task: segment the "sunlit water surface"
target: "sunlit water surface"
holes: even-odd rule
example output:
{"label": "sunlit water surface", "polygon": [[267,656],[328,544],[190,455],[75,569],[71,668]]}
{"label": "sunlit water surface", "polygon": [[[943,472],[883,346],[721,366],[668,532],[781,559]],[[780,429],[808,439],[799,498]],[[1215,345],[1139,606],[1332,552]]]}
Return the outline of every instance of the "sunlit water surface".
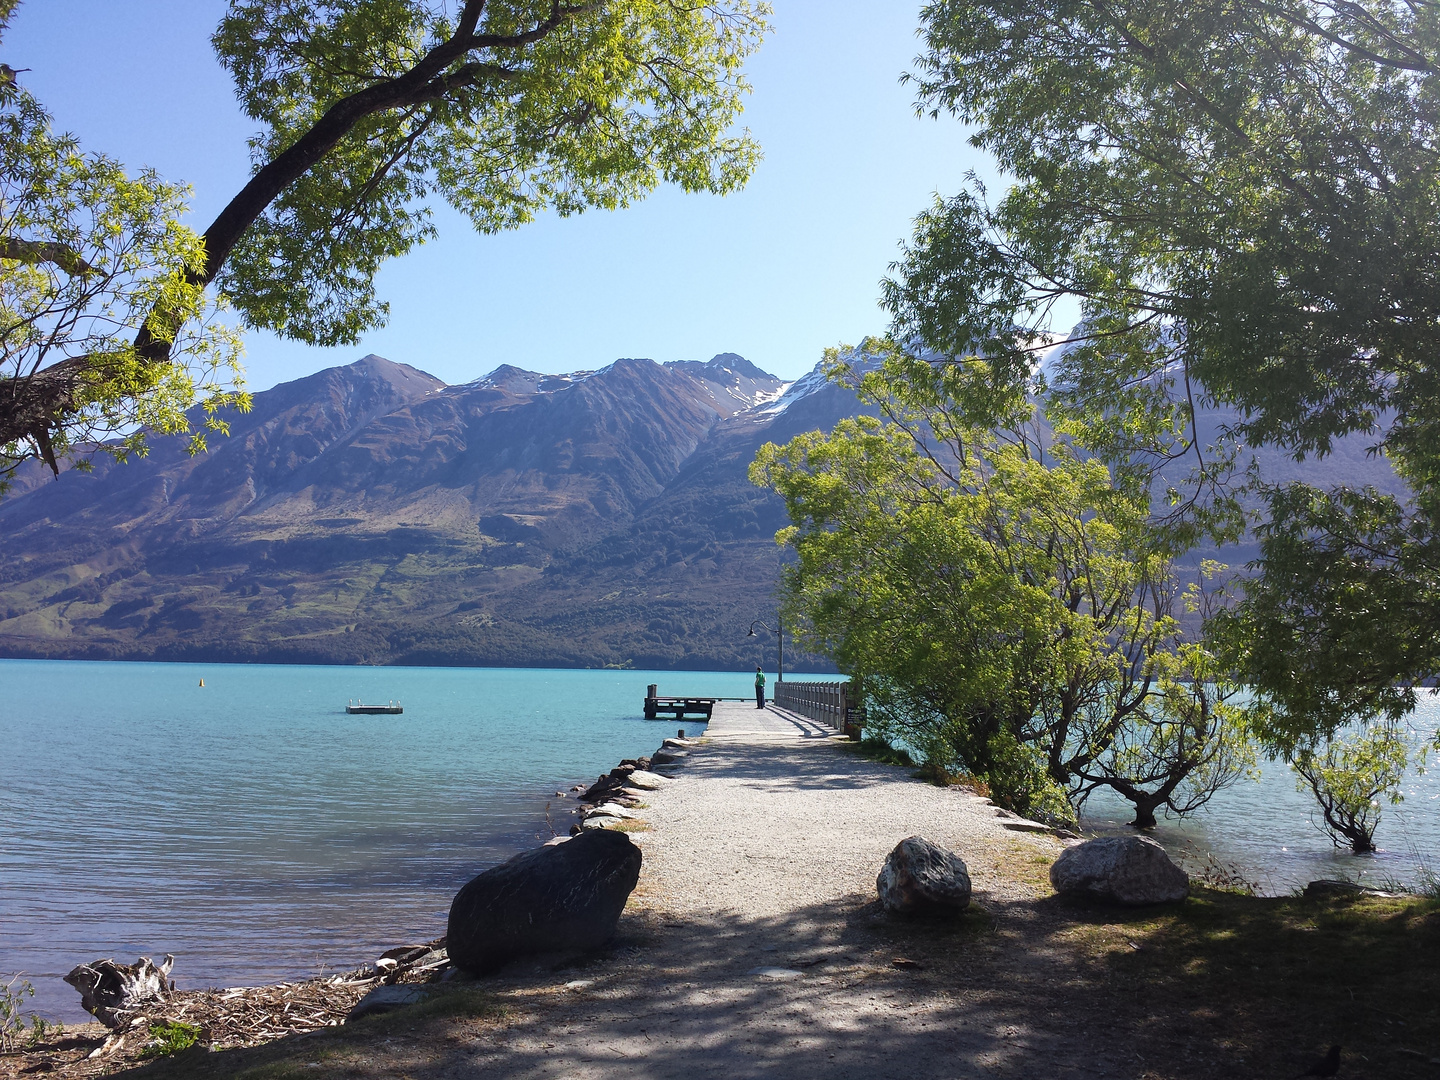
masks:
{"label": "sunlit water surface", "polygon": [[[624,758],[649,753],[676,725],[640,717],[646,683],[658,682],[663,692],[744,696],[754,677],[744,673],[378,668],[0,661],[0,976],[23,971],[37,988],[36,1010],[64,1020],[82,1020],[77,994],[58,979],[74,965],[97,958],[177,955],[175,977],[181,986],[235,985],[301,977],[355,965],[394,945],[442,935],[451,896],[476,872],[571,826],[574,797],[555,798],[555,792],[594,778]],[[346,699],[403,702],[403,716],[349,716]]]}
{"label": "sunlit water surface", "polygon": [[[1407,721],[1408,739],[1415,752],[1401,789],[1403,800],[1399,805],[1381,804],[1382,819],[1375,836],[1378,852],[1360,857],[1336,846],[1315,824],[1321,818],[1312,792],[1297,789],[1296,776],[1284,763],[1261,761],[1259,782],[1242,781],[1216,794],[1207,806],[1185,819],[1162,819],[1153,835],[1195,875],[1205,875],[1248,884],[1267,896],[1289,893],[1318,878],[1346,878],[1377,887],[1392,885],[1412,887],[1440,873],[1440,764],[1433,750],[1421,757],[1440,725],[1440,697],[1426,692]],[[1104,832],[1127,832],[1128,804],[1117,798],[1096,797],[1086,807],[1081,821],[1088,829]]]}

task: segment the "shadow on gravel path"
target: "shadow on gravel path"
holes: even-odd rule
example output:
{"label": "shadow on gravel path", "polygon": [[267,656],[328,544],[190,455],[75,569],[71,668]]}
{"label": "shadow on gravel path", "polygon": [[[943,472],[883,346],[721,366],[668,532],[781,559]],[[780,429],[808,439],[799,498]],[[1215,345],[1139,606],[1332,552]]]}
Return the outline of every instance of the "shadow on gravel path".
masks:
{"label": "shadow on gravel path", "polygon": [[676,917],[652,910],[626,914],[620,937],[606,953],[572,965],[518,967],[482,984],[455,986],[429,1004],[317,1036],[156,1065],[153,1076],[500,1078],[707,1078],[1126,1077],[1147,1080],[1235,1077],[1293,1077],[1333,1040],[1348,1047],[1342,1077],[1424,1077],[1436,1075],[1439,979],[1433,961],[1440,942],[1440,908],[1421,901],[1322,903],[1202,892],[1177,908],[1149,912],[1078,907],[1055,900],[1001,901],[982,895],[963,918],[947,923],[899,923],[860,897],[768,919]]}

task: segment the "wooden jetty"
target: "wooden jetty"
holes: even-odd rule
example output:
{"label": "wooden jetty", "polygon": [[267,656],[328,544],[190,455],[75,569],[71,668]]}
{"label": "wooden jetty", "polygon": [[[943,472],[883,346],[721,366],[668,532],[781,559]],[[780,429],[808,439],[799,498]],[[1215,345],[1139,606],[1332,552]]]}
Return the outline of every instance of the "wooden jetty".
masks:
{"label": "wooden jetty", "polygon": [[715,703],[720,701],[731,700],[739,701],[748,699],[740,698],[689,696],[662,697],[658,695],[658,684],[649,684],[644,702],[644,715],[647,720],[654,720],[663,718],[681,720],[689,716],[710,720]]}
{"label": "wooden jetty", "polygon": [[346,710],[347,714],[380,715],[385,714],[394,715],[403,714],[403,707],[398,701],[391,701],[382,705],[369,705],[358,702],[347,702]]}
{"label": "wooden jetty", "polygon": [[[865,709],[859,687],[847,680],[804,681],[776,680],[773,689],[772,706],[828,725],[852,739],[861,739],[865,721]],[[644,704],[645,719],[702,717],[709,722],[716,703],[724,701],[754,701],[749,697],[659,696],[657,684],[649,684]]]}

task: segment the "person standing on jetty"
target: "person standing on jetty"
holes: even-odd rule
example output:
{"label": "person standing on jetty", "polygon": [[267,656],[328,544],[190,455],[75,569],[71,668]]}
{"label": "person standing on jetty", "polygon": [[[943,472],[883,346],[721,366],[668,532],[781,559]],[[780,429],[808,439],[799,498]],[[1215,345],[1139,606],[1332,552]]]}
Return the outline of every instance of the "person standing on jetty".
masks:
{"label": "person standing on jetty", "polygon": [[763,709],[765,706],[765,691],[766,679],[761,666],[757,665],[755,680],[755,689],[756,693],[757,709]]}

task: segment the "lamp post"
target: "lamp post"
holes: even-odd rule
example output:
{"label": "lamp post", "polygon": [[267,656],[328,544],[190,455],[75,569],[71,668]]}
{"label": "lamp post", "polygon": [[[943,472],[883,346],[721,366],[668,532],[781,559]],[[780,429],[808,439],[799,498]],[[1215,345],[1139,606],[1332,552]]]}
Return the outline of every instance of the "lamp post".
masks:
{"label": "lamp post", "polygon": [[783,633],[781,629],[772,628],[758,619],[752,622],[747,636],[756,636],[755,628],[758,626],[767,631],[777,635],[777,650],[778,654],[776,683],[783,681]]}

